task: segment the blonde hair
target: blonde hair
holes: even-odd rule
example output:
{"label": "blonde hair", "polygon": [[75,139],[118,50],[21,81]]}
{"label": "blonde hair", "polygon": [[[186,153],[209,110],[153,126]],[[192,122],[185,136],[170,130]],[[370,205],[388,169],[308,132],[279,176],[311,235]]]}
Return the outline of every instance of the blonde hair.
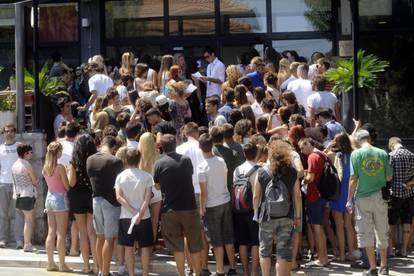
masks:
{"label": "blonde hair", "polygon": [[184,82],[180,81],[178,82],[174,82],[169,85],[179,97],[183,97],[185,91],[183,90],[185,90],[185,86]]}
{"label": "blonde hair", "polygon": [[125,75],[129,74],[132,75],[131,65],[130,60],[134,58],[134,54],[130,52],[124,52],[121,59],[121,67],[120,71],[121,75]]}
{"label": "blonde hair", "polygon": [[44,163],[43,170],[43,174],[44,174],[48,176],[52,176],[57,165],[58,156],[61,151],[62,153],[62,145],[58,142],[54,141],[56,142],[52,142],[48,145]]}
{"label": "blonde hair", "polygon": [[159,158],[159,154],[156,147],[155,138],[153,134],[149,132],[145,132],[140,138],[139,140],[139,144],[138,149],[141,153],[141,157],[140,161],[139,168],[147,172],[148,173],[153,174],[155,161],[156,162]]}
{"label": "blonde hair", "polygon": [[128,147],[127,146],[123,146],[119,148],[115,155],[115,157],[116,157],[122,161],[124,167],[126,167],[126,154],[128,150]]}
{"label": "blonde hair", "polygon": [[108,114],[104,111],[99,111],[94,117],[92,123],[92,128],[95,129],[99,129],[103,130],[108,124],[109,126],[109,119]]}
{"label": "blonde hair", "polygon": [[227,80],[226,82],[228,86],[234,89],[234,88],[238,83],[238,78],[239,80],[243,76],[240,71],[237,67],[236,65],[230,64],[226,69]]}
{"label": "blonde hair", "polygon": [[165,72],[169,72],[170,68],[174,63],[174,59],[172,55],[163,55],[161,59],[161,64],[158,76],[158,81],[160,86],[162,83],[162,79],[164,71]]}
{"label": "blonde hair", "polygon": [[282,58],[279,62],[279,71],[277,77],[278,79],[277,84],[278,88],[283,82],[289,78],[291,74],[290,69],[290,64],[291,64],[289,60],[285,58]]}
{"label": "blonde hair", "polygon": [[268,67],[266,65],[261,57],[257,56],[252,58],[251,63],[252,63],[256,66],[256,70],[261,75],[262,79],[264,75],[269,71],[270,71]]}

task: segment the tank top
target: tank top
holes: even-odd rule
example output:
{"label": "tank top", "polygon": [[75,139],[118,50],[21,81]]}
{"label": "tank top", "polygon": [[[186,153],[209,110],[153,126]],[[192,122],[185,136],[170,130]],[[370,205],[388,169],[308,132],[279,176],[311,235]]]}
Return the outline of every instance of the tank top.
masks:
{"label": "tank top", "polygon": [[48,187],[48,191],[51,192],[55,192],[62,193],[66,192],[66,190],[58,172],[59,171],[55,168],[54,172],[53,172],[52,176],[48,176],[44,174],[43,175],[46,181]]}

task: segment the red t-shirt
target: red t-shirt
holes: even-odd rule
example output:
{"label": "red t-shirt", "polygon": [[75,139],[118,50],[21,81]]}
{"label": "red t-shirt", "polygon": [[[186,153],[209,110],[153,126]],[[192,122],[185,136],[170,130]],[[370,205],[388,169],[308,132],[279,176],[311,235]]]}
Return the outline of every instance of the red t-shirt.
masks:
{"label": "red t-shirt", "polygon": [[324,165],[324,161],[325,161],[318,153],[312,152],[308,157],[308,172],[313,173],[315,176],[314,180],[308,184],[307,188],[306,201],[309,202],[313,202],[320,198],[320,194],[317,188],[316,183],[318,183],[321,177],[323,171]]}

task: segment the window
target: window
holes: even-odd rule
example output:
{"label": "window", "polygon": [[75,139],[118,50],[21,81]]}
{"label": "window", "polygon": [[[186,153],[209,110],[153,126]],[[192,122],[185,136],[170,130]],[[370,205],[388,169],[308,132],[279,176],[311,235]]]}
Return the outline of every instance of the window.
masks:
{"label": "window", "polygon": [[15,50],[13,49],[1,49],[0,47],[0,65],[3,66],[3,70],[0,71],[0,91],[6,89],[7,87],[11,87],[14,85],[10,85],[10,77],[14,75],[14,71],[12,67],[15,61]]}
{"label": "window", "polygon": [[326,32],[331,30],[331,23],[332,19],[331,8],[331,0],[292,0],[288,1],[284,0],[272,0],[272,32],[291,32],[314,31]]}
{"label": "window", "polygon": [[79,26],[78,3],[61,3],[59,4],[48,4],[40,5],[39,14],[39,42],[75,42],[79,41]]}
{"label": "window", "polygon": [[239,64],[237,58],[241,55],[252,50],[253,49],[257,50],[260,56],[263,56],[263,44],[253,44],[255,45],[250,45],[230,46],[223,46],[223,49],[222,60],[225,65],[235,64]]}
{"label": "window", "polygon": [[164,35],[163,8],[163,0],[127,0],[123,1],[106,1],[105,6],[106,38],[120,38],[146,36],[160,36]]}
{"label": "window", "polygon": [[106,47],[106,54],[107,58],[116,61],[114,62],[119,62],[121,61],[121,57],[124,52],[130,52],[134,53],[135,57],[139,59],[145,55],[149,55],[150,57],[159,56],[161,52],[160,46],[156,45],[149,45],[147,46],[142,46],[120,47],[114,47],[112,46]]}
{"label": "window", "polygon": [[0,11],[0,42],[14,42],[14,24],[15,26],[14,17],[15,17],[13,8],[1,8]]}
{"label": "window", "polygon": [[267,31],[266,16],[266,0],[226,0],[220,1],[221,27],[222,33],[264,33]]}
{"label": "window", "polygon": [[376,54],[380,59],[390,61],[390,66],[384,74],[379,78],[380,83],[378,87],[375,91],[360,91],[359,98],[360,115],[362,122],[371,122],[378,130],[379,138],[387,138],[392,136],[407,137],[413,138],[414,130],[414,99],[413,95],[414,87],[412,77],[414,74],[414,53],[412,50],[414,47],[414,33],[396,34],[386,32],[382,34],[374,35],[361,35],[360,41],[361,47],[366,50],[367,54]]}
{"label": "window", "polygon": [[170,34],[174,35],[178,34],[183,35],[196,35],[215,34],[215,19],[214,0],[202,0],[197,1],[191,0],[170,0],[169,3],[170,30]]}
{"label": "window", "polygon": [[413,20],[413,10],[412,6],[413,4],[412,0],[379,0],[375,1],[375,5],[372,5],[372,2],[368,0],[360,0],[359,3],[360,27],[361,30],[377,30],[395,28],[412,28],[414,23]]}
{"label": "window", "polygon": [[286,50],[295,50],[299,55],[309,59],[313,52],[318,51],[330,56],[332,49],[332,42],[327,39],[305,39],[303,40],[286,40],[272,41],[272,45],[278,52],[282,52]]}

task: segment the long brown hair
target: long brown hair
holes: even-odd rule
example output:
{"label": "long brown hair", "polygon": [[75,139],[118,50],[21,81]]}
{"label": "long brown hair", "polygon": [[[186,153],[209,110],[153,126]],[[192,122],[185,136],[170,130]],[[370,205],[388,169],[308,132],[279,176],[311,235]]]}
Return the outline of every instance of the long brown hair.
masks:
{"label": "long brown hair", "polygon": [[292,167],[292,163],[291,156],[292,146],[288,143],[285,141],[278,139],[270,142],[268,146],[269,152],[268,156],[270,164],[270,170],[273,175],[278,175],[276,174],[284,173],[284,170],[290,167]]}

